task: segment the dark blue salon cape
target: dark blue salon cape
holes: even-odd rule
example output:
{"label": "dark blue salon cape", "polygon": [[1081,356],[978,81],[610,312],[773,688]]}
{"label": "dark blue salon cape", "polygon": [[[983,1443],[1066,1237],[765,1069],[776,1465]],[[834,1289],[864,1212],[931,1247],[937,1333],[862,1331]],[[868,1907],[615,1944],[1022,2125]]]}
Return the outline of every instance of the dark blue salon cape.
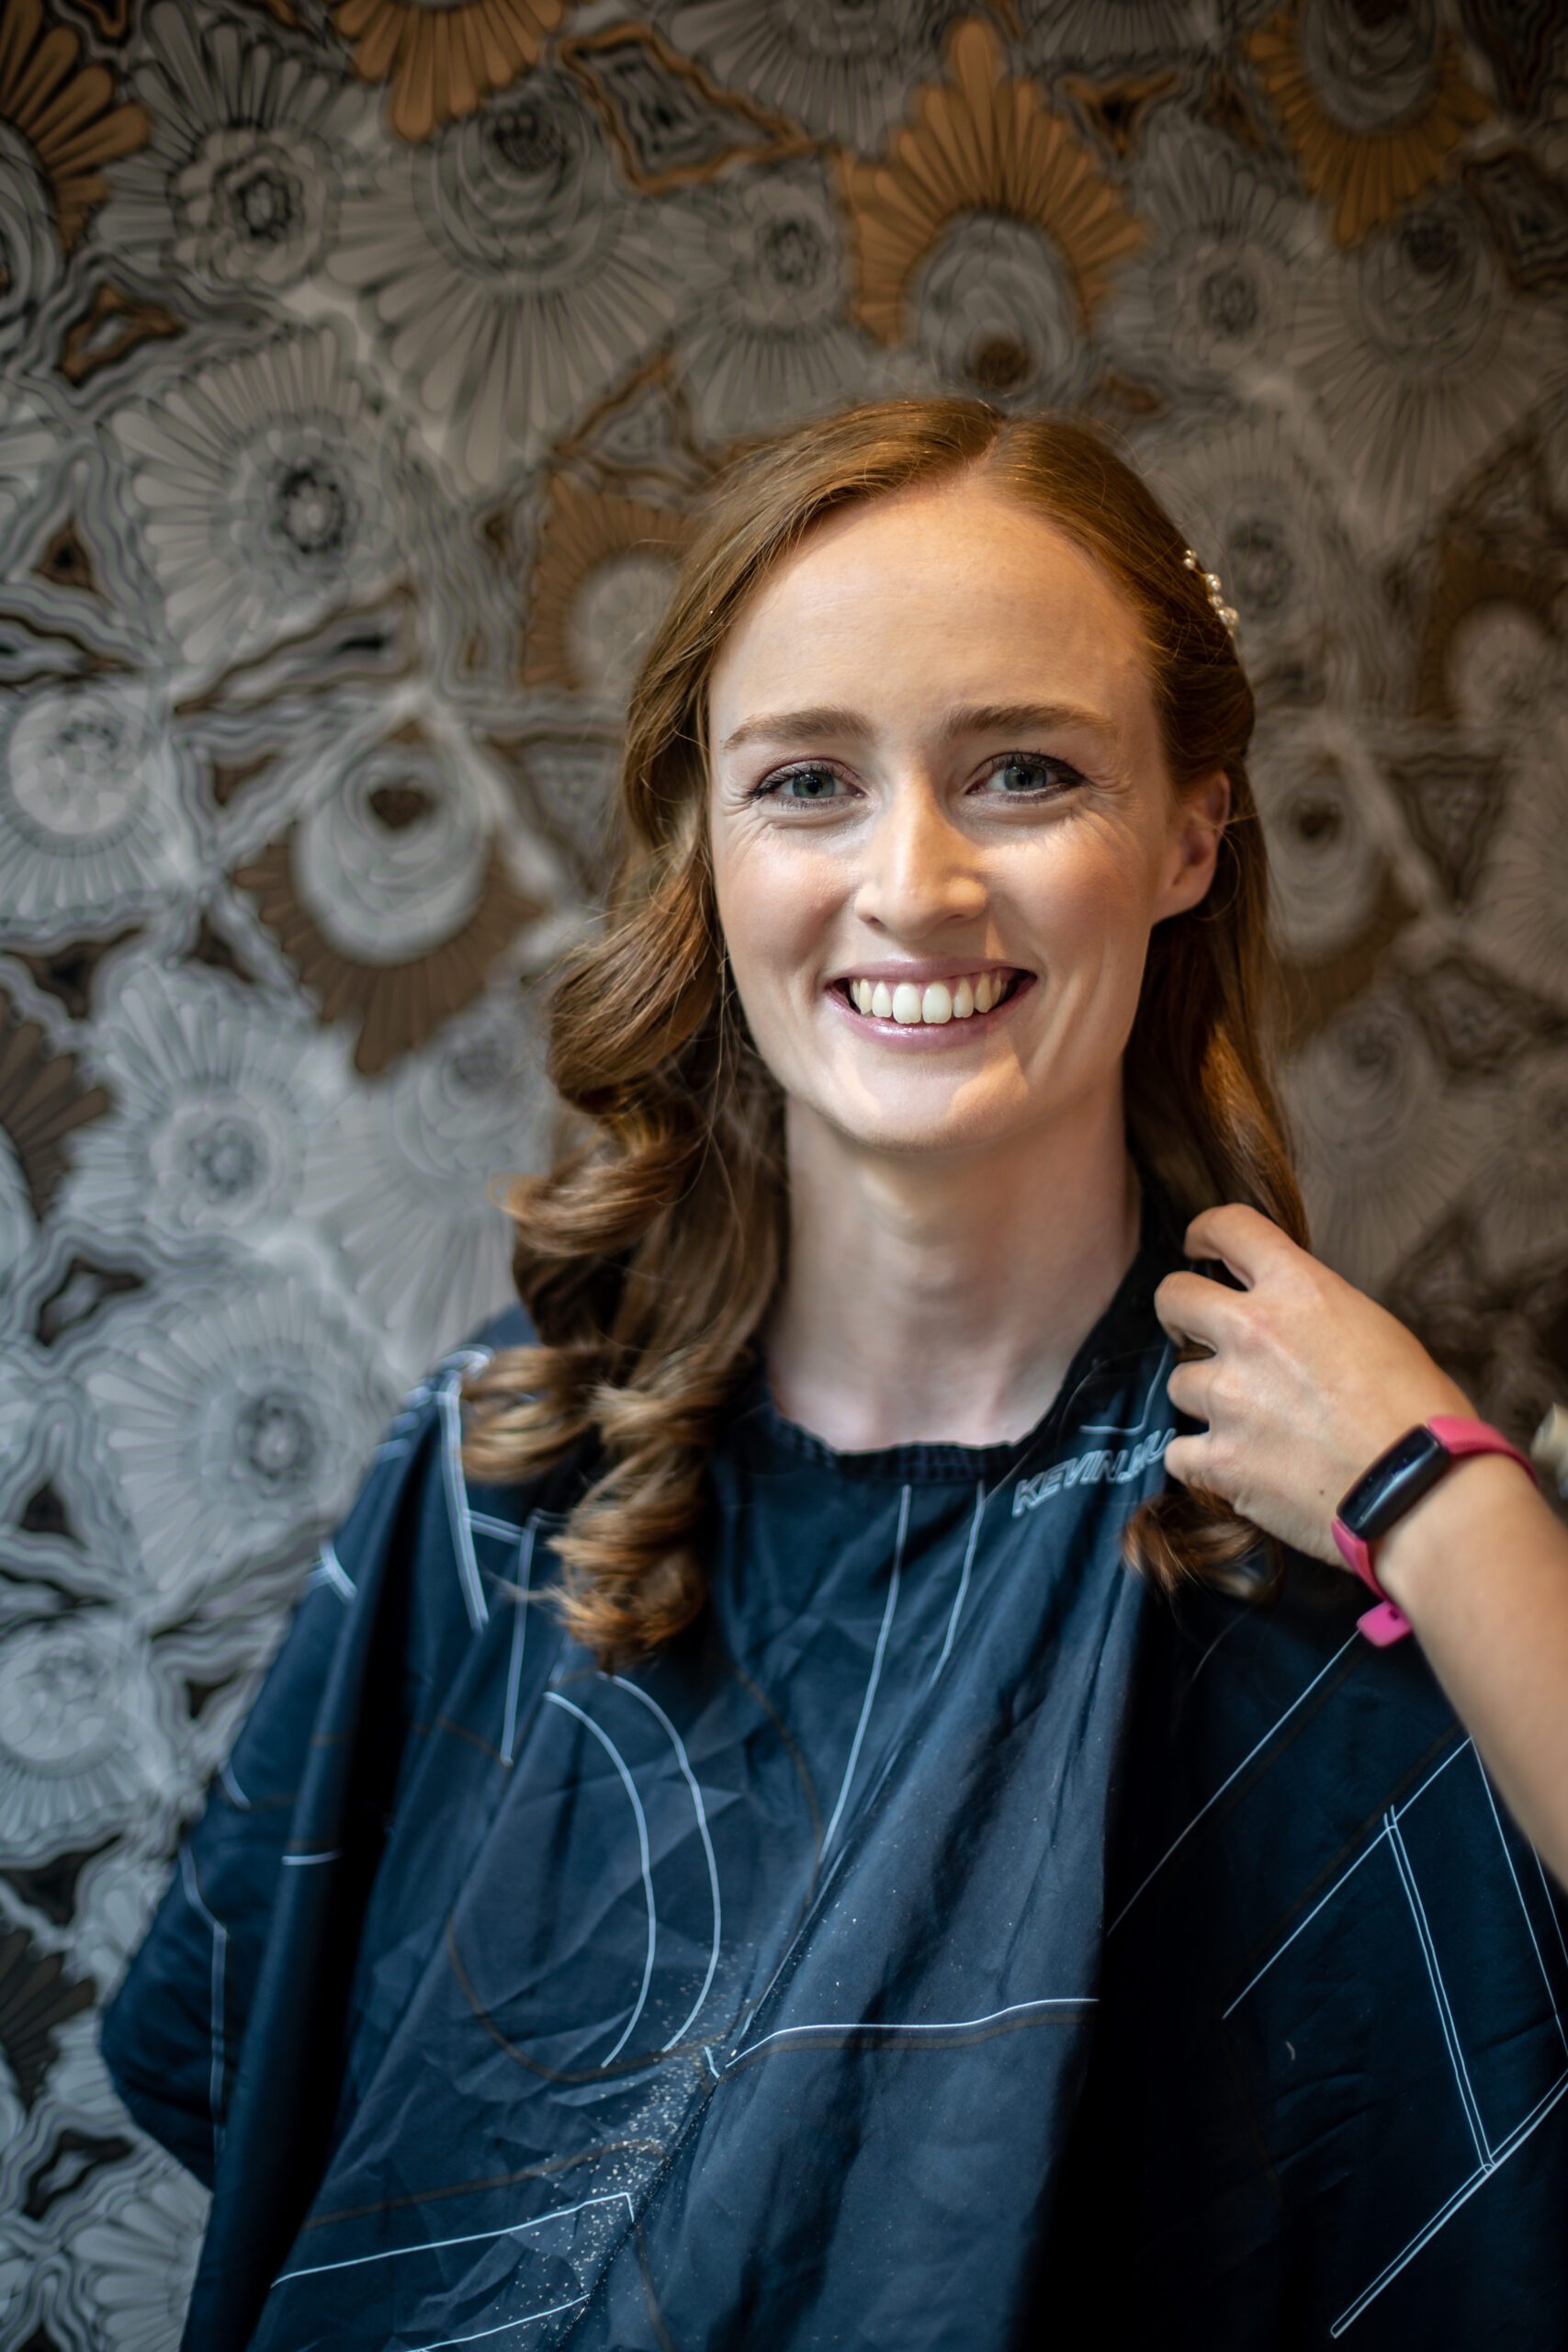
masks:
{"label": "dark blue salon cape", "polygon": [[536,1605],[581,1465],[519,1488],[466,1487],[457,1462],[459,1379],[482,1350],[525,1335],[515,1314],[441,1365],[408,1403],[321,1566],[104,2027],[106,2057],[131,2110],[216,2193],[185,2344],[199,2352],[425,2352],[455,2345],[700,2352],[1001,2352],[1006,2346],[1474,2347],[1562,2352],[1568,2340],[1568,1910],[1504,1806],[1413,1640],[1380,1652],[1356,1632],[1359,1589],[1299,1555],[1275,1606],[1192,1593],[1173,1609],[1121,1566],[1119,1531],[1165,1479],[1172,1353],[1150,1302],[1161,1273],[1184,1262],[1168,1209],[1146,1182],[1141,1250],[1035,1432],[1019,1444],[837,1453],[778,1416],[759,1381],[743,1391],[712,1462],[711,1604],[654,1663],[608,1676]]}

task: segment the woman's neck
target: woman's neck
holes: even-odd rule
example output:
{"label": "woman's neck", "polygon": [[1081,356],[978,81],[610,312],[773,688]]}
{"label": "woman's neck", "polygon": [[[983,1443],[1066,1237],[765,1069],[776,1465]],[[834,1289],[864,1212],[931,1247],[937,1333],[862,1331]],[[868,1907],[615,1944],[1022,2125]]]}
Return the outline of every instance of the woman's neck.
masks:
{"label": "woman's neck", "polygon": [[792,1104],[785,1121],[791,1187],[788,1273],[766,1329],[765,1350],[773,1394],[780,1411],[842,1451],[930,1440],[979,1445],[1023,1436],[1049,1407],[1080,1343],[1111,1301],[1138,1247],[1141,1193],[1115,1098],[983,1152],[931,1158],[866,1151]]}

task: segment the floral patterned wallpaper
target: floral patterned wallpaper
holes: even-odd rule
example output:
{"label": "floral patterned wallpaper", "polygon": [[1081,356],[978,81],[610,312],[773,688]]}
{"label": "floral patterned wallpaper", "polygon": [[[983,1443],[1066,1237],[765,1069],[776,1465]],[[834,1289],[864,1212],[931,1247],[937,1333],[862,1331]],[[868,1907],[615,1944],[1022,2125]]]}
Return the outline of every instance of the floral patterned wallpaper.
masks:
{"label": "floral patterned wallpaper", "polygon": [[1319,1252],[1406,1317],[1516,1437],[1568,1389],[1568,17],[1550,0],[0,0],[0,2344],[37,2352],[163,2352],[176,2342],[203,2200],[118,2109],[93,2049],[92,2009],[123,1966],[318,1545],[407,1385],[507,1294],[505,1227],[486,1186],[542,1149],[537,980],[591,906],[623,696],[702,483],[749,436],[872,393],[954,385],[1013,404],[1075,402],[1122,432],[1235,602],[1263,712],[1255,766],[1293,990],[1289,1082]]}

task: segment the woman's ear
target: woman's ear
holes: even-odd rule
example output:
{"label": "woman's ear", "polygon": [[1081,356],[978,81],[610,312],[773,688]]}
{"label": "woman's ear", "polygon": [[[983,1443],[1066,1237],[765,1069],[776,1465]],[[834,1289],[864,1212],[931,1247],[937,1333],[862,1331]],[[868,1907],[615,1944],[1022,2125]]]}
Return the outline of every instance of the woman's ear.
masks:
{"label": "woman's ear", "polygon": [[1172,828],[1161,898],[1154,914],[1156,922],[1200,903],[1212,883],[1221,839],[1231,810],[1231,786],[1224,770],[1219,768],[1182,791]]}

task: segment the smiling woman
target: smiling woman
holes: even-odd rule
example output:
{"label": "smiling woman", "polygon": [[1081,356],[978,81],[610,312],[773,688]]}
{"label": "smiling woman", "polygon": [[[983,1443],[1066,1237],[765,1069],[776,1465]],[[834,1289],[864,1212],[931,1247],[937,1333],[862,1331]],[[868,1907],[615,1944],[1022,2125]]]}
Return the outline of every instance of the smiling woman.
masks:
{"label": "smiling woman", "polygon": [[[1273,1001],[1264,854],[1245,762],[1254,699],[1231,640],[1170,517],[1102,436],[1066,415],[1005,416],[976,401],[876,402],[763,445],[720,480],[645,661],[627,718],[621,855],[604,930],[562,973],[555,1003],[552,1079],[580,1123],[554,1169],[516,1187],[516,1275],[540,1344],[496,1357],[468,1389],[481,1414],[468,1458],[483,1475],[526,1473],[592,1430],[603,1463],[559,1541],[565,1622],[609,1664],[668,1637],[703,1604],[697,1541],[712,1436],[764,1329],[773,1398],[823,1437],[852,1446],[934,1436],[984,1443],[1031,1429],[1134,1250],[1142,1171],[1187,1216],[1216,1198],[1252,1203],[1303,1245],[1307,1228],[1264,1039]],[[1269,1538],[1213,1495],[1181,1488],[1149,1497],[1128,1522],[1124,1555],[1167,1586],[1195,1574],[1235,1585],[1278,1566]]]}
{"label": "smiling woman", "polygon": [[1246,765],[1254,707],[1218,589],[1117,452],[1082,424],[943,399],[864,407],[754,448],[719,481],[632,692],[610,903],[555,990],[550,1067],[569,1123],[553,1163],[515,1184],[517,1308],[433,1370],[397,1418],[311,1585],[105,2027],[105,2054],[132,2110],[216,2192],[185,2342],[191,2352],[434,2352],[461,2343],[593,2352],[1010,2352],[1050,2335],[1117,2352],[1291,2352],[1356,2331],[1354,2352],[1568,2341],[1568,1916],[1545,1864],[1568,1871],[1568,1583],[1561,1530],[1507,1459],[1437,1474],[1496,1437],[1408,1330],[1313,1256],[1269,1071],[1266,859]]}

